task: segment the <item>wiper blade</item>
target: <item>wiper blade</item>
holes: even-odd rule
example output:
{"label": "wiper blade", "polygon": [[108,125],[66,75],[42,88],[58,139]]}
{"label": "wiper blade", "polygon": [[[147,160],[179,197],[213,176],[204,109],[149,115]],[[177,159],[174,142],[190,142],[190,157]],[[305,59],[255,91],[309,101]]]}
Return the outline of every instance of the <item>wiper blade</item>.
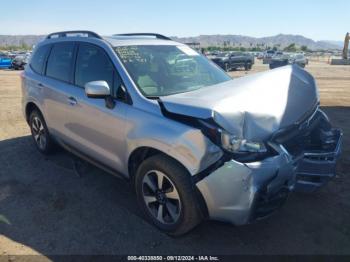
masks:
{"label": "wiper blade", "polygon": [[160,98],[158,97],[160,96],[146,96],[146,98],[155,100]]}

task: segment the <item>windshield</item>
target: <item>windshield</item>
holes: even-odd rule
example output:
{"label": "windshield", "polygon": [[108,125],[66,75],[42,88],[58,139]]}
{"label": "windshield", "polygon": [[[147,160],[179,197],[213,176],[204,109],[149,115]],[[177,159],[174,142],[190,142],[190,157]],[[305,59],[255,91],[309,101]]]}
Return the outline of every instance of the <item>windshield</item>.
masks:
{"label": "windshield", "polygon": [[147,97],[157,97],[186,92],[227,81],[231,79],[228,75],[204,57],[187,46],[172,46],[166,45],[162,46],[148,45],[138,46],[123,46],[115,47],[115,50],[135,83],[143,94]]}

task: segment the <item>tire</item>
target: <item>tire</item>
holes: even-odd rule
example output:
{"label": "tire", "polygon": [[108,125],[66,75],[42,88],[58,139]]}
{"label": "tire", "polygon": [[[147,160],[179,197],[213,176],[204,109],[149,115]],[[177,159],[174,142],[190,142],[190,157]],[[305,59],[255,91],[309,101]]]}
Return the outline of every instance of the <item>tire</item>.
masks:
{"label": "tire", "polygon": [[53,152],[54,146],[54,142],[52,138],[49,133],[46,123],[41,113],[37,110],[33,110],[30,115],[29,120],[29,124],[31,131],[32,137],[37,148],[42,154],[49,154]]}
{"label": "tire", "polygon": [[[145,217],[149,221],[159,229],[173,236],[178,236],[186,233],[200,223],[203,217],[199,205],[189,174],[181,165],[169,157],[162,155],[155,155],[143,161],[137,170],[135,177],[135,188],[138,203]],[[158,185],[160,180],[163,181],[161,188]]]}

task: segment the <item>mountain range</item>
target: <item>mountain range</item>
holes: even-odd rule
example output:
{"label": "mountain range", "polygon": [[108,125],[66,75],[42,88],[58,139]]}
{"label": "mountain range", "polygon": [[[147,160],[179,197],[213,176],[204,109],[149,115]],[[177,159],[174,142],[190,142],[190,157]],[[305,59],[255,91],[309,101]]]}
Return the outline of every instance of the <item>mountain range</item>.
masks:
{"label": "mountain range", "polygon": [[[300,35],[280,34],[275,36],[256,38],[258,37],[254,37],[239,35],[217,35],[202,35],[191,37],[178,37],[174,36],[170,37],[176,41],[185,43],[192,42],[199,42],[203,47],[212,46],[221,46],[226,45],[230,46],[251,47],[257,46],[264,47],[271,47],[276,46],[282,48],[294,43],[298,46],[307,46],[310,50],[331,49],[342,49],[342,42],[334,41],[315,41]],[[32,46],[45,37],[44,35],[0,35],[0,46],[8,46],[10,45],[19,46],[23,45]]]}
{"label": "mountain range", "polygon": [[175,40],[186,43],[191,42],[199,42],[203,47],[210,46],[221,46],[225,44],[231,46],[253,47],[257,46],[266,47],[272,47],[276,46],[282,48],[284,48],[291,44],[295,43],[299,47],[303,46],[307,46],[310,50],[316,50],[341,49],[342,47],[341,42],[333,41],[315,41],[309,38],[300,35],[280,34],[275,36],[265,37],[258,38],[254,37],[239,35],[202,35],[194,37],[184,37],[180,38],[176,37],[171,37]]}

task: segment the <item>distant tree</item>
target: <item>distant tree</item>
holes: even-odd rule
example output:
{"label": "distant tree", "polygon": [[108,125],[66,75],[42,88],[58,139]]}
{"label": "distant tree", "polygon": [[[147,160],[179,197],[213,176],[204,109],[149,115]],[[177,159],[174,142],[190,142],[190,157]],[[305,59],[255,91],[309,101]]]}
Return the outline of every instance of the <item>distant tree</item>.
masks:
{"label": "distant tree", "polygon": [[252,47],[250,51],[257,52],[259,52],[264,51],[259,47],[253,47],[253,49]]}
{"label": "distant tree", "polygon": [[20,46],[14,45],[10,45],[0,46],[0,50],[8,51],[21,50],[29,50],[33,49],[31,47],[27,45],[23,45],[21,44]]}
{"label": "distant tree", "polygon": [[21,49],[23,50],[27,50],[31,49],[30,46],[23,42],[22,42],[20,46]]}
{"label": "distant tree", "polygon": [[300,49],[302,50],[300,51],[307,52],[309,50],[307,46],[306,45],[302,45]]}
{"label": "distant tree", "polygon": [[285,48],[284,47],[284,51],[291,52],[296,52],[297,50],[296,45],[297,44],[293,43],[291,44]]}

